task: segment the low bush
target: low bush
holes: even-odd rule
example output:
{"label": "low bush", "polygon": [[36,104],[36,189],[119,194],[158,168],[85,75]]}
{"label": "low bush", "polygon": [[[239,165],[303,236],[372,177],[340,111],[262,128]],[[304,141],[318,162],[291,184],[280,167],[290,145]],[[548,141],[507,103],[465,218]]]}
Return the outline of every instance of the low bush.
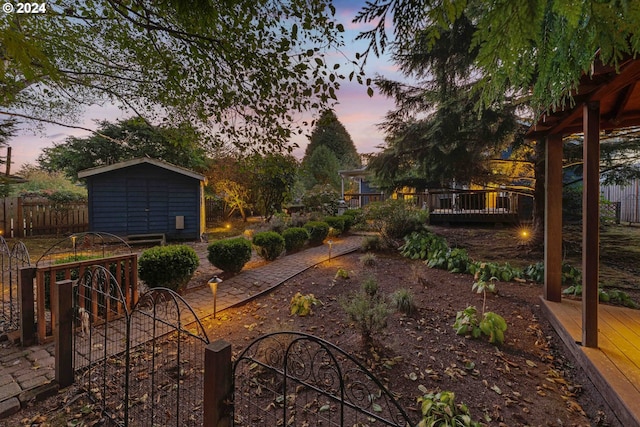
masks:
{"label": "low bush", "polygon": [[375,254],[370,252],[367,252],[359,258],[361,264],[366,267],[372,267],[376,265],[377,263],[377,258]]}
{"label": "low bush", "polygon": [[241,271],[244,266],[251,258],[252,247],[250,242],[242,237],[227,239],[214,242],[207,247],[208,253],[207,258],[212,265],[226,272],[237,273]]}
{"label": "low bush", "polygon": [[351,215],[347,214],[346,213],[346,212],[341,215],[337,217],[343,219],[344,225],[343,232],[346,233],[350,231],[355,222],[355,217]]}
{"label": "low bush", "polygon": [[366,252],[377,252],[385,250],[385,245],[381,238],[377,235],[369,235],[364,238],[360,247],[361,251]]}
{"label": "low bush", "polygon": [[372,343],[374,334],[383,330],[387,325],[387,319],[390,313],[389,309],[382,294],[378,292],[378,284],[374,278],[368,278],[362,283],[360,291],[342,300],[341,304],[347,315],[359,330],[364,344],[367,345]]}
{"label": "low bush", "polygon": [[256,248],[257,253],[264,259],[268,261],[274,260],[282,253],[285,248],[285,241],[283,236],[273,231],[267,231],[255,234],[252,240],[253,244]]}
{"label": "low bush", "polygon": [[308,294],[304,295],[299,292],[297,292],[292,298],[290,302],[290,315],[306,316],[313,313],[312,307],[318,304],[322,304],[322,302],[316,298],[313,294]]}
{"label": "low bush", "polygon": [[301,227],[293,227],[283,231],[282,236],[284,239],[285,244],[285,248],[287,252],[294,252],[302,249],[309,238],[309,233],[305,228]]}
{"label": "low bush", "polygon": [[391,294],[391,298],[392,306],[399,312],[409,316],[413,314],[416,310],[415,302],[414,301],[414,297],[410,290],[404,288],[400,288]]}
{"label": "low bush", "polygon": [[303,226],[308,231],[309,235],[309,244],[313,246],[321,245],[328,234],[330,226],[326,222],[318,221],[310,221]]}
{"label": "low bush", "polygon": [[328,217],[324,217],[323,221],[329,225],[335,232],[335,235],[339,235],[343,233],[345,229],[345,219],[341,216],[326,216]]}
{"label": "low bush", "polygon": [[187,284],[195,272],[199,264],[199,259],[194,249],[186,245],[170,245],[168,246],[158,246],[144,251],[141,255],[138,261],[138,272],[140,279],[144,281],[149,288],[164,287],[177,291]]}
{"label": "low bush", "polygon": [[366,217],[371,223],[373,229],[380,232],[383,237],[391,245],[413,232],[423,230],[428,219],[428,211],[419,209],[409,202],[402,200],[395,200],[391,199],[384,202],[375,202],[370,204],[365,207]]}

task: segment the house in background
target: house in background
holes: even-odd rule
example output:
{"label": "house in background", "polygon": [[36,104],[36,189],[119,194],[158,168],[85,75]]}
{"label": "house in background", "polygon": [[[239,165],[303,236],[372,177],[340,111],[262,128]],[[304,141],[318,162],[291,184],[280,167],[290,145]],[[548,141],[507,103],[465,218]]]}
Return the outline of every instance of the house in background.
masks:
{"label": "house in background", "polygon": [[[366,167],[352,170],[343,170],[338,172],[341,178],[341,200],[344,200],[349,208],[361,208],[372,202],[381,201],[385,200],[385,193],[371,184],[368,180],[368,176],[371,172],[367,171]],[[357,188],[356,192],[349,191],[345,192],[345,184],[350,182],[355,182]]]}
{"label": "house in background", "polygon": [[88,192],[89,231],[106,232],[122,236],[161,234],[170,240],[198,240],[205,230],[204,193],[205,177],[192,171],[161,161],[149,158],[137,158],[128,161],[81,171],[78,176],[86,181]]}

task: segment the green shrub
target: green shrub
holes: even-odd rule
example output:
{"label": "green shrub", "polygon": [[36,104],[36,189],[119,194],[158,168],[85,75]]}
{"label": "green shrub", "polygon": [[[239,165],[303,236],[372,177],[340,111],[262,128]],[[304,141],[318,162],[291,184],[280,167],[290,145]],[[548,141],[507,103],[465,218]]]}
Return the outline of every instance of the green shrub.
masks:
{"label": "green shrub", "polygon": [[287,252],[294,252],[302,249],[309,238],[309,233],[305,228],[301,227],[293,227],[287,229],[282,232],[285,244],[285,248]]}
{"label": "green shrub", "polygon": [[327,236],[329,232],[329,226],[326,222],[318,221],[310,221],[303,226],[308,231],[309,235],[309,244],[313,246],[321,245]]}
{"label": "green shrub", "polygon": [[350,231],[355,222],[355,217],[351,215],[347,214],[346,213],[346,212],[341,215],[337,217],[343,219],[344,225],[343,232],[345,233],[349,231]]}
{"label": "green shrub", "polygon": [[227,239],[214,242],[207,247],[208,253],[207,258],[212,265],[226,272],[237,273],[241,271],[244,266],[251,258],[252,247],[250,242],[242,237]]}
{"label": "green shrub", "polygon": [[[435,253],[445,254],[449,249],[446,240],[442,237],[425,230],[417,231],[404,236],[405,243],[399,248],[402,256],[412,259],[430,260],[435,258]],[[441,264],[446,264],[446,257],[444,257]]]}
{"label": "green shrub", "polygon": [[350,320],[353,321],[360,332],[363,340],[363,344],[371,344],[373,335],[386,327],[389,313],[389,308],[384,300],[384,296],[378,292],[378,285],[374,278],[368,278],[363,283],[359,292],[341,301],[341,305],[345,311]]}
{"label": "green shrub", "polygon": [[366,223],[366,219],[363,210],[358,208],[359,209],[348,209],[343,212],[342,216],[346,217],[350,218],[351,223],[348,227],[353,227],[361,225]]}
{"label": "green shrub", "polygon": [[273,231],[267,231],[254,234],[252,241],[258,254],[263,258],[268,261],[274,260],[282,253],[285,248],[285,241],[283,236]]}
{"label": "green shrub", "polygon": [[369,235],[364,238],[360,247],[361,251],[368,252],[376,252],[381,251],[385,249],[385,245],[381,238],[377,235]]}
{"label": "green shrub", "polygon": [[341,216],[326,216],[328,217],[324,217],[323,221],[327,223],[333,230],[335,230],[336,235],[339,235],[343,233],[345,229],[345,219]]}
{"label": "green shrub", "polygon": [[391,199],[384,202],[377,202],[369,204],[365,208],[366,219],[371,220],[371,224],[374,230],[380,232],[384,239],[392,243],[403,238],[407,235],[415,231],[423,230],[428,218],[428,211],[419,209],[409,202],[402,200],[395,200]]}
{"label": "green shrub", "polygon": [[144,281],[149,288],[164,287],[177,291],[189,282],[199,265],[199,259],[194,249],[186,245],[171,245],[167,246],[158,246],[144,251],[141,255],[138,261],[138,272],[140,279]]}
{"label": "green shrub", "polygon": [[361,263],[361,264],[367,267],[372,267],[376,265],[377,263],[377,258],[375,254],[369,252],[362,255],[359,259]]}
{"label": "green shrub", "polygon": [[416,309],[414,301],[414,297],[412,293],[408,289],[404,288],[400,288],[394,292],[391,296],[392,306],[399,312],[408,315],[410,315],[414,313]]}

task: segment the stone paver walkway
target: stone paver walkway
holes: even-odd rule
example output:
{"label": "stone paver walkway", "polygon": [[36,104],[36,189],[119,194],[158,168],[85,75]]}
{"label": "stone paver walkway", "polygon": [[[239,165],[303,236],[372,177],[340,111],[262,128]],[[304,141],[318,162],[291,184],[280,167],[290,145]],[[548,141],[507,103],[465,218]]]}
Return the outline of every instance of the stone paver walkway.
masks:
{"label": "stone paver walkway", "polygon": [[[55,343],[24,348],[5,340],[0,345],[0,427],[4,426],[2,419],[20,410],[21,406],[35,399],[39,400],[57,393],[58,387],[54,380],[54,365]],[[216,308],[218,312],[243,303],[271,290],[287,280],[311,267],[329,259],[329,244],[312,248],[293,254],[285,256],[256,268],[244,270],[237,275],[219,284],[217,292]],[[200,319],[213,315],[214,297],[211,289],[206,286],[186,292],[183,296]],[[358,250],[362,243],[362,236],[351,235],[334,241],[331,246],[331,257],[335,257]],[[208,263],[205,257],[200,264]]]}

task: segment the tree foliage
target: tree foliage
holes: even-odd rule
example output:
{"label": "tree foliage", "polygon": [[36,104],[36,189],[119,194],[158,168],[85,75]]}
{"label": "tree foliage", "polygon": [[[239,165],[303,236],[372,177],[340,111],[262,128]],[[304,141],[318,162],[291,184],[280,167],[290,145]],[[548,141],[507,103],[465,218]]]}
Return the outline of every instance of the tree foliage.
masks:
{"label": "tree foliage", "polygon": [[77,179],[78,171],[89,168],[106,165],[139,157],[148,157],[169,162],[189,169],[202,170],[206,167],[206,150],[201,146],[202,140],[200,133],[188,124],[183,124],[176,127],[153,127],[138,117],[112,123],[105,121],[101,122],[98,134],[82,138],[76,137],[68,137],[65,142],[44,148],[37,160],[41,168],[48,171],[64,171],[71,179]]}
{"label": "tree foliage", "polygon": [[282,211],[283,204],[291,198],[291,193],[295,180],[298,167],[298,163],[294,156],[276,153],[269,153],[262,155],[254,155],[246,160],[246,167],[251,179],[251,183],[250,187],[254,204],[260,214],[264,216],[267,221],[270,220],[274,213]]}
{"label": "tree foliage", "polygon": [[448,0],[437,2],[430,0],[399,0],[381,1],[368,2],[356,18],[357,22],[374,23],[374,27],[361,34],[360,38],[368,40],[370,44],[362,56],[364,62],[370,53],[378,54],[389,46],[388,24],[392,24],[394,39],[393,48],[413,45],[418,35],[422,36],[428,49],[433,48],[462,16],[469,16],[473,21],[472,48],[477,50],[473,63],[474,72],[479,78],[476,88],[481,95],[478,99],[480,106],[490,106],[495,102],[511,97],[528,97],[534,110],[539,113],[549,108],[554,109],[569,101],[571,90],[575,89],[582,73],[588,73],[596,57],[604,63],[616,65],[624,56],[640,54],[640,3],[632,0],[524,0],[520,1]]}
{"label": "tree foliage", "polygon": [[304,160],[303,179],[306,188],[310,189],[317,185],[329,185],[336,189],[340,189],[340,180],[338,172],[340,168],[339,160],[331,149],[324,145],[320,145],[316,149],[312,151],[311,155]]}
{"label": "tree foliage", "polygon": [[50,0],[45,14],[1,14],[0,19],[0,114],[46,122],[74,123],[85,106],[113,102],[153,122],[160,117],[174,123],[190,122],[196,126],[206,126],[215,141],[229,141],[240,147],[281,148],[297,130],[295,114],[320,108],[334,100],[342,76],[338,65],[327,61],[325,53],[341,48],[343,27],[335,18],[335,9],[330,0],[199,0],[188,2],[173,0],[145,1],[93,0]]}
{"label": "tree foliage", "polygon": [[379,78],[376,83],[384,94],[395,98],[396,109],[388,113],[382,126],[387,135],[387,147],[372,158],[369,168],[375,172],[377,184],[384,189],[396,189],[407,185],[421,190],[427,187],[448,187],[452,181],[464,184],[474,183],[485,183],[493,180],[491,161],[499,157],[501,152],[516,140],[518,127],[513,103],[494,104],[489,108],[474,109],[478,102],[478,93],[472,90],[475,79],[473,63],[478,50],[473,48],[471,39],[474,29],[473,21],[462,14],[433,44],[429,43],[429,33],[425,31],[417,34],[413,44],[399,44],[394,47],[393,57],[402,72],[418,81],[414,86]]}
{"label": "tree foliage", "polygon": [[310,141],[306,148],[303,163],[309,158],[318,147],[323,146],[327,147],[335,156],[338,160],[341,169],[358,168],[361,164],[359,155],[350,135],[344,126],[336,116],[334,111],[328,109],[323,111],[314,128],[310,137]]}

